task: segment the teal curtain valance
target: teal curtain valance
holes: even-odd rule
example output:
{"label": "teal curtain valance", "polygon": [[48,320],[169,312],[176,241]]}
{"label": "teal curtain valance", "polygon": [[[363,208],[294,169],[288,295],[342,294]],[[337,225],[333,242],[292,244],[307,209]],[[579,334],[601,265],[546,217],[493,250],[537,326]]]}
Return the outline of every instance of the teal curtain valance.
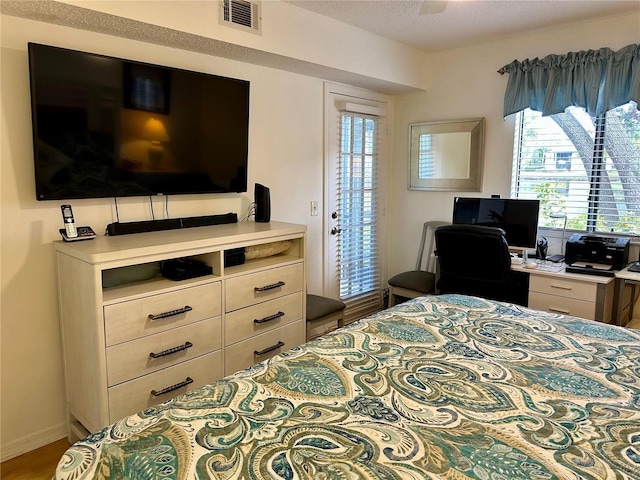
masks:
{"label": "teal curtain valance", "polygon": [[504,100],[504,117],[528,108],[550,115],[563,112],[569,106],[583,107],[590,115],[597,116],[630,101],[640,104],[640,44],[631,44],[615,52],[607,48],[569,53],[565,55],[549,55],[543,58],[527,59],[523,61],[514,61],[498,70],[500,74],[508,73],[509,77]]}

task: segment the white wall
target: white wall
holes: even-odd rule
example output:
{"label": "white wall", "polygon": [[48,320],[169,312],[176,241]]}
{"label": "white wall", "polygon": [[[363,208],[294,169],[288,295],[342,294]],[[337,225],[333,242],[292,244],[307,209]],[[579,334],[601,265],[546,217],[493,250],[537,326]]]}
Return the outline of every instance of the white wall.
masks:
{"label": "white wall", "polygon": [[[218,26],[218,2],[207,0],[173,0],[169,2],[164,0],[60,0],[63,3],[125,18],[149,23],[293,59],[306,61],[314,65],[327,67],[417,88],[425,88],[428,71],[427,66],[422,60],[424,54],[417,50],[303,9],[294,7],[285,2],[273,0],[263,0],[261,12],[262,24],[262,35],[247,34],[242,30]],[[380,58],[384,58],[384,68],[380,69]]]}
{"label": "white wall", "polygon": [[[397,96],[395,102],[395,146],[393,158],[391,198],[389,275],[414,268],[423,221],[431,220],[451,221],[454,196],[488,196],[495,193],[508,197],[510,193],[514,123],[514,115],[504,120],[502,115],[504,93],[508,77],[497,74],[498,69],[516,59],[543,57],[549,54],[563,54],[567,52],[608,47],[617,50],[640,39],[640,14],[623,16],[551,28],[473,46],[436,53],[429,60],[433,67],[431,85],[428,91]],[[409,123],[482,117],[486,119],[483,187],[481,192],[437,192],[411,191],[407,189],[408,167]],[[460,253],[472,256],[474,251]]]}
{"label": "white wall", "polygon": [[[318,216],[310,217],[310,200],[323,204],[323,81],[317,78],[206,55],[5,15],[0,18],[1,33],[0,78],[2,105],[0,174],[1,200],[1,373],[0,448],[3,460],[66,436],[65,399],[56,289],[56,276],[52,242],[59,239],[58,230],[61,226],[60,202],[39,202],[35,200],[27,51],[27,42],[37,42],[249,80],[251,87],[249,166],[249,193],[239,194],[169,197],[170,216],[175,217],[235,212],[243,216],[253,198],[252,186],[256,181],[271,187],[272,219],[306,224],[308,228],[308,291],[322,293],[322,210]],[[111,198],[71,201],[78,225],[90,225],[101,235],[107,224],[117,220]],[[175,15],[169,2],[155,2],[167,10],[146,10],[151,2],[110,2],[127,6],[132,17],[146,18],[140,12],[154,12],[146,21],[161,23],[169,17],[184,19],[195,16],[204,2],[180,2],[180,16]],[[150,219],[150,208],[147,199],[119,199],[119,219],[124,222]],[[383,65],[396,65],[399,52],[397,43],[383,49],[381,39],[375,56],[376,69],[388,78],[394,78]],[[260,37],[245,33],[254,43],[262,38],[266,45],[274,43],[267,32]],[[359,36],[370,40],[370,35],[357,30],[348,34],[352,40]],[[156,217],[163,215],[162,199],[155,199]],[[346,65],[350,54],[330,52]],[[209,20],[212,29],[218,28],[217,17]],[[320,42],[310,53],[323,50]],[[420,73],[424,68],[424,62],[416,62]],[[409,49],[408,55],[415,60],[415,50]],[[284,42],[281,26],[277,38]],[[314,15],[311,24],[316,25],[319,19]]]}

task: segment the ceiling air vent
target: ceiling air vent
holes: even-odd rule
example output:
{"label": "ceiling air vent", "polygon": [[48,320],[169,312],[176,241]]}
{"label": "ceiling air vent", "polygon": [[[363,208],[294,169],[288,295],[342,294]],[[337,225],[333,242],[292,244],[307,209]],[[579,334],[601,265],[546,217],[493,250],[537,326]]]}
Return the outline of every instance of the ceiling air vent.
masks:
{"label": "ceiling air vent", "polygon": [[260,1],[233,0],[220,0],[220,22],[225,25],[230,26],[255,33],[261,33],[260,10]]}

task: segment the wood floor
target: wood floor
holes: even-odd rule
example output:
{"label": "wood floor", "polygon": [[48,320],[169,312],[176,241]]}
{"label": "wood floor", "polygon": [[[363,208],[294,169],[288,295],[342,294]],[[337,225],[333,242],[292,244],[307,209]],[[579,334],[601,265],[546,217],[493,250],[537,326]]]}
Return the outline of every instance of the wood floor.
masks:
{"label": "wood floor", "polygon": [[58,462],[64,452],[70,445],[66,439],[63,439],[28,453],[3,462],[0,466],[0,479],[5,480],[51,480]]}

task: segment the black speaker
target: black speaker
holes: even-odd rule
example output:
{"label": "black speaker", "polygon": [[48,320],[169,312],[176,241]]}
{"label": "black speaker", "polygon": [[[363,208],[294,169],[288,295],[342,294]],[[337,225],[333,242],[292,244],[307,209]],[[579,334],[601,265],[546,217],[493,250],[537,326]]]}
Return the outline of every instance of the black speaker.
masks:
{"label": "black speaker", "polygon": [[256,204],[255,219],[256,222],[270,222],[271,213],[270,198],[270,192],[269,188],[257,183],[256,182],[254,192],[254,200]]}

